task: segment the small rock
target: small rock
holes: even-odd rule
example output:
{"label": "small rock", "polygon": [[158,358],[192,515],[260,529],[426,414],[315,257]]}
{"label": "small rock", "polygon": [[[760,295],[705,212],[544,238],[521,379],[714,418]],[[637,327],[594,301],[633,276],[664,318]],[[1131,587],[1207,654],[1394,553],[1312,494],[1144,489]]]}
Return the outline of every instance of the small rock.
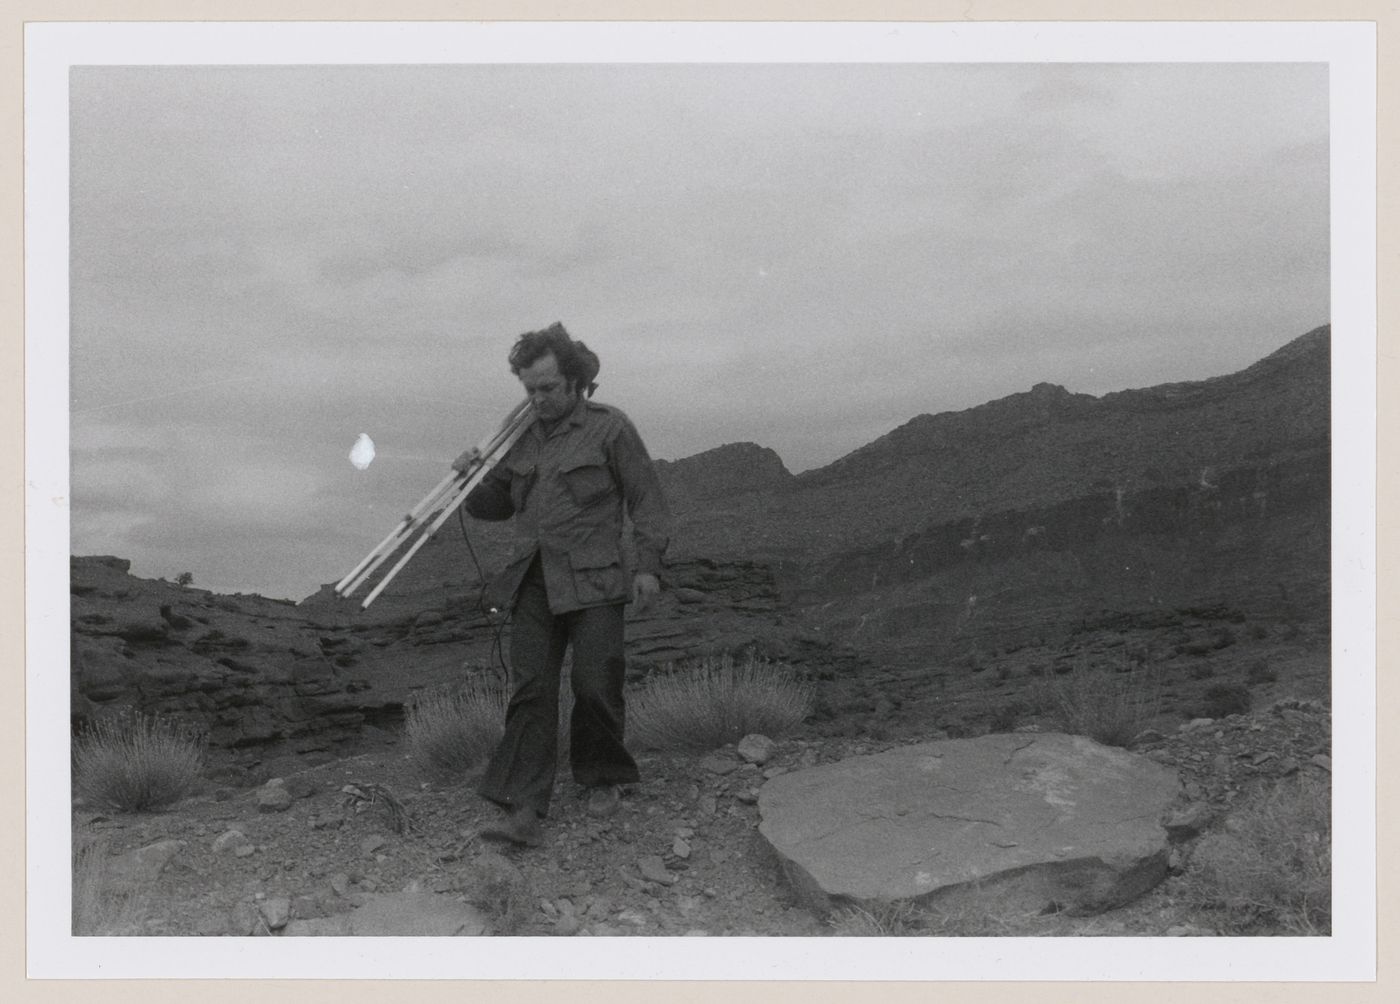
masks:
{"label": "small rock", "polygon": [[144,891],[147,885],[155,881],[172,859],[186,846],[184,841],[174,840],[163,840],[109,859],[106,870],[107,877],[113,891],[121,893]]}
{"label": "small rock", "polygon": [[732,772],[740,765],[735,760],[717,755],[712,755],[703,760],[701,766],[711,773],[723,776]]}
{"label": "small rock", "polygon": [[230,934],[227,917],[217,914],[200,917],[194,925],[197,935],[204,937],[216,937]]}
{"label": "small rock", "polygon": [[753,805],[757,803],[759,799],[759,793],[754,790],[750,789],[741,792],[736,795],[736,800],[746,805]]}
{"label": "small rock", "polygon": [[381,834],[373,834],[364,838],[360,844],[360,850],[365,856],[372,855],[385,846],[388,842],[387,838]]}
{"label": "small rock", "polygon": [[290,898],[279,896],[267,899],[259,905],[259,911],[269,930],[279,930],[287,925],[290,918],[291,907]]}
{"label": "small rock", "polygon": [[325,915],[327,911],[320,898],[313,895],[302,894],[295,897],[291,900],[291,915],[300,918],[309,919]]}
{"label": "small rock", "polygon": [[776,748],[776,744],[771,738],[758,734],[751,734],[744,737],[737,746],[737,754],[748,763],[761,766],[769,761],[772,757]]}
{"label": "small rock", "polygon": [[490,928],[486,916],[471,906],[448,898],[427,893],[406,893],[400,892],[371,898],[348,917],[348,933],[355,936],[470,937],[486,934]]}
{"label": "small rock", "polygon": [[606,896],[599,896],[590,900],[590,901],[583,914],[590,919],[600,919],[608,915],[612,909],[612,901]]}
{"label": "small rock", "polygon": [[763,776],[767,781],[787,773],[788,768],[784,766],[774,766],[763,771]]}
{"label": "small rock", "polygon": [[232,829],[222,834],[213,841],[212,848],[215,853],[222,854],[232,853],[238,856],[248,856],[240,852],[243,848],[247,848],[247,853],[252,853],[253,845],[251,841],[241,830]]}
{"label": "small rock", "polygon": [[291,920],[283,930],[283,936],[345,936],[349,934],[349,918],[345,916]]}
{"label": "small rock", "polygon": [[243,902],[236,905],[231,912],[229,918],[229,927],[233,934],[241,937],[253,935],[263,929],[263,924],[258,909],[251,903]]}
{"label": "small rock", "polygon": [[690,604],[701,603],[707,598],[705,593],[695,589],[686,587],[677,587],[670,590],[671,595],[675,597],[677,601],[683,604]]}
{"label": "small rock", "polygon": [[683,936],[688,937],[705,937],[709,936],[709,932],[703,929],[690,929],[685,932]]}
{"label": "small rock", "polygon": [[343,897],[349,895],[350,889],[350,879],[348,875],[344,873],[336,873],[331,876],[329,881],[332,889],[337,895]]}
{"label": "small rock", "polygon": [[1308,761],[1313,765],[1330,772],[1332,768],[1332,763],[1330,757],[1324,754],[1316,754]]}
{"label": "small rock", "polygon": [[286,811],[291,805],[293,801],[293,796],[281,779],[273,779],[258,790],[256,797],[258,812],[269,813]]}
{"label": "small rock", "polygon": [[665,885],[670,885],[677,881],[677,876],[667,870],[660,856],[644,856],[638,860],[638,869],[646,880]]}
{"label": "small rock", "polygon": [[570,914],[559,917],[554,926],[554,930],[555,934],[566,937],[575,935],[581,930],[581,921],[576,915]]}
{"label": "small rock", "polygon": [[1163,826],[1167,833],[1169,840],[1176,842],[1189,839],[1199,834],[1208,824],[1211,818],[1211,811],[1207,805],[1202,803],[1194,803],[1172,812],[1163,822]]}
{"label": "small rock", "polygon": [[1179,937],[1204,936],[1211,933],[1193,925],[1187,924],[1177,924],[1168,928],[1165,933],[1167,937]]}
{"label": "small rock", "polygon": [[697,809],[701,814],[711,816],[715,814],[717,810],[717,798],[713,795],[705,795],[700,798],[698,802]]}
{"label": "small rock", "polygon": [[649,922],[647,917],[641,911],[631,908],[622,910],[618,915],[616,919],[621,922],[639,928],[646,927]]}
{"label": "small rock", "polygon": [[678,836],[673,842],[672,848],[672,852],[675,856],[684,860],[689,858],[691,853],[691,847],[685,840]]}
{"label": "small rock", "polygon": [[316,782],[304,776],[295,776],[285,780],[285,787],[294,799],[305,799],[313,796],[319,792],[320,788]]}

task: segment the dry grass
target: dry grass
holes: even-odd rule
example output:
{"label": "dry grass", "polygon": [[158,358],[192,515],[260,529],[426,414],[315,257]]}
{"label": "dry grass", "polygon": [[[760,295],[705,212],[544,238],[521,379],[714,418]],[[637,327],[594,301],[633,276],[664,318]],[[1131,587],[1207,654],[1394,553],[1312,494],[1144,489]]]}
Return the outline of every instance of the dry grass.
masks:
{"label": "dry grass", "polygon": [[107,877],[108,847],[101,841],[82,841],[75,837],[72,859],[72,932],[74,936],[128,936],[141,934],[147,907],[143,897],[114,892]]}
{"label": "dry grass", "polygon": [[1056,720],[1065,733],[1087,736],[1105,745],[1125,747],[1150,724],[1160,711],[1162,690],[1160,675],[1146,669],[1118,672],[1108,669],[1092,669],[1081,666],[1062,676],[1049,676],[1037,682],[1035,692],[1038,703]]}
{"label": "dry grass", "polygon": [[1215,927],[1224,935],[1326,936],[1331,930],[1331,811],[1329,786],[1323,779],[1300,776],[1280,781],[1252,795],[1231,814],[1223,831],[1204,835],[1194,848],[1182,885],[1184,898],[1191,906],[1209,914]]}
{"label": "dry grass", "polygon": [[664,750],[705,750],[718,748],[756,732],[774,739],[799,725],[811,710],[814,689],[790,668],[749,654],[741,664],[732,657],[706,658],[648,678],[629,698],[629,735],[640,748]]}
{"label": "dry grass", "polygon": [[498,683],[474,676],[466,684],[447,689],[436,689],[415,696],[408,706],[405,718],[405,736],[410,756],[420,769],[433,775],[456,776],[469,772],[484,762],[501,738],[508,697],[504,688]]}
{"label": "dry grass", "polygon": [[141,811],[169,806],[183,797],[194,787],[204,762],[205,738],[192,728],[164,718],[136,713],[124,713],[94,720],[73,742],[74,792],[90,804],[120,811]]}
{"label": "dry grass", "polygon": [[919,908],[908,901],[902,902],[844,906],[832,913],[826,921],[835,937],[892,937],[925,934]]}

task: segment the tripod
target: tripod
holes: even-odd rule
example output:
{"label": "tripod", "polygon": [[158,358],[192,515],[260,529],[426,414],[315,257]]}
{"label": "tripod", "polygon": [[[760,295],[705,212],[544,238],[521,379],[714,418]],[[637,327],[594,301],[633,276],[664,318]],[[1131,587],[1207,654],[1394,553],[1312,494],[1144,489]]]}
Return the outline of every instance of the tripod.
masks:
{"label": "tripod", "polygon": [[412,544],[362,601],[361,608],[365,610],[450,516],[533,422],[534,414],[527,399],[514,408],[500,428],[479,445],[476,458],[465,472],[454,470],[404,517],[383,541],[333,587],[337,596],[348,597],[368,581],[383,564],[412,539]]}

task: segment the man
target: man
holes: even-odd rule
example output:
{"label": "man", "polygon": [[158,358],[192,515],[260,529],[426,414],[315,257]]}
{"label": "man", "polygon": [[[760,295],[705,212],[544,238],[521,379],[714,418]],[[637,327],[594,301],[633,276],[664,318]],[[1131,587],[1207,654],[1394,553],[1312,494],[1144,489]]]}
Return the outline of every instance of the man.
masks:
{"label": "man", "polygon": [[[633,425],[621,411],[589,400],[599,366],[597,357],[559,324],[519,336],[508,359],[528,396],[536,419],[465,501],[466,510],[477,519],[502,520],[515,516],[521,544],[489,591],[493,605],[512,610],[511,689],[503,737],[487,767],[478,793],[507,811],[502,823],[483,832],[484,837],[530,846],[541,843],[541,819],[547,814],[555,776],[560,678],[565,649],[572,647],[573,710],[570,725],[570,764],[575,781],[590,789],[589,811],[603,815],[616,809],[623,786],[639,781],[637,765],[624,746],[624,609],[629,598],[642,610],[658,592],[662,557],[668,542],[670,519],[648,452]],[[637,568],[628,575],[622,545],[624,508],[633,525]],[[465,471],[478,455],[469,449],[453,465]]]}

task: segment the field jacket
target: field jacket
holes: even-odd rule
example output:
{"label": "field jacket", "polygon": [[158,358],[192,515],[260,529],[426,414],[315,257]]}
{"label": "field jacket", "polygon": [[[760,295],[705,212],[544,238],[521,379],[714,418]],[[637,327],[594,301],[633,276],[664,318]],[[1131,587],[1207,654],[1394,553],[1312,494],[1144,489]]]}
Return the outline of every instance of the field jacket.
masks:
{"label": "field jacket", "polygon": [[[536,420],[464,501],[470,515],[484,520],[503,520],[514,516],[519,541],[505,569],[490,584],[487,601],[500,608],[511,608],[523,577],[537,554],[541,560],[551,612],[558,613],[630,600],[633,571],[659,575],[670,534],[670,517],[652,462],[634,426],[620,410],[582,398],[570,414],[549,432]],[[633,526],[635,569],[625,560],[623,543],[624,511]]]}

